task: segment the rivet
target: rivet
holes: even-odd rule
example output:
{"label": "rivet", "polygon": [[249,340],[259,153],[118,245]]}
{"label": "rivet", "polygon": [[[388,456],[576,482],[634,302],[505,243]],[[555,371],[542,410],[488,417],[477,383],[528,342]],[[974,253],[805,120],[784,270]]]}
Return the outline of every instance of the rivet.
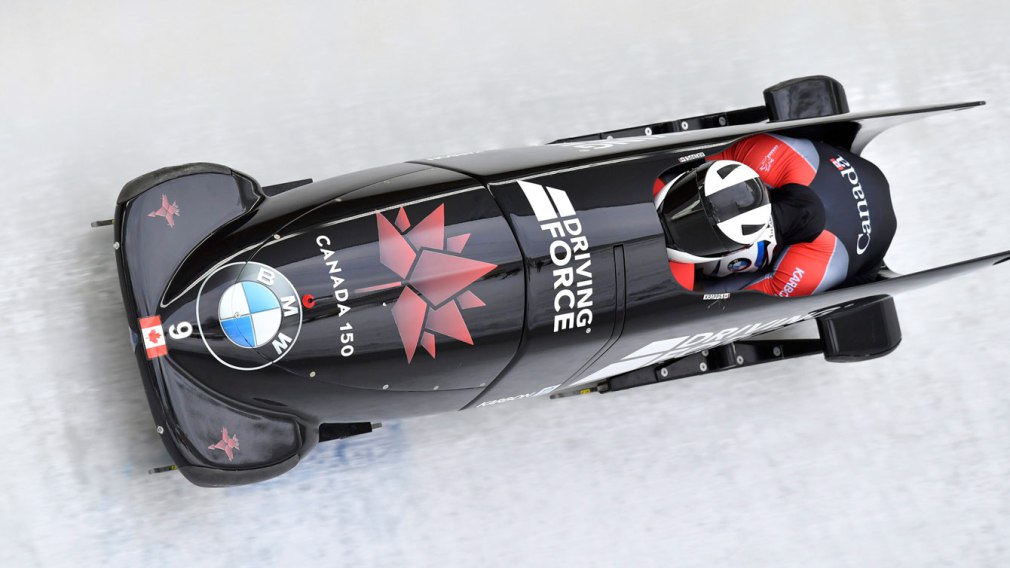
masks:
{"label": "rivet", "polygon": [[591,332],[591,328],[587,328],[586,331],[587,334]]}
{"label": "rivet", "polygon": [[120,243],[118,242],[114,242],[113,246],[114,250],[119,250],[120,246]]}
{"label": "rivet", "polygon": [[781,348],[776,346],[776,347],[773,348],[773,355],[777,357],[782,355],[782,351]]}
{"label": "rivet", "polygon": [[689,123],[686,121],[682,121],[680,124],[682,130],[688,130],[689,128]]}
{"label": "rivet", "polygon": [[652,135],[653,132],[651,128],[649,127],[648,126],[645,130],[645,134],[648,135]]}
{"label": "rivet", "polygon": [[272,237],[276,240],[280,240],[280,238],[281,238],[279,234],[276,234]]}
{"label": "rivet", "polygon": [[727,124],[727,120],[726,117],[720,116],[718,120],[720,126],[724,126]]}
{"label": "rivet", "polygon": [[703,362],[699,365],[699,370],[702,372],[706,372],[708,368],[707,363]]}
{"label": "rivet", "polygon": [[388,384],[384,384],[382,388],[383,390],[387,390],[389,387],[389,385]]}
{"label": "rivet", "polygon": [[480,383],[480,385],[478,386],[482,387],[486,386],[486,383]]}
{"label": "rivet", "polygon": [[314,378],[316,376],[316,372],[315,371],[311,371],[309,374],[310,379],[311,378]]}
{"label": "rivet", "polygon": [[743,364],[744,362],[744,357],[738,355],[736,358],[736,363],[739,364]]}
{"label": "rivet", "polygon": [[438,390],[439,388],[439,386],[437,385],[435,386],[434,386],[433,390]]}
{"label": "rivet", "polygon": [[709,351],[707,350],[703,350],[701,353],[702,356],[704,357],[708,357],[709,353]]}
{"label": "rivet", "polygon": [[156,427],[156,432],[160,435],[162,435],[164,432],[164,428],[160,425]]}
{"label": "rivet", "polygon": [[670,374],[669,373],[668,369],[664,368],[663,367],[660,371],[660,374],[662,377],[666,377]]}

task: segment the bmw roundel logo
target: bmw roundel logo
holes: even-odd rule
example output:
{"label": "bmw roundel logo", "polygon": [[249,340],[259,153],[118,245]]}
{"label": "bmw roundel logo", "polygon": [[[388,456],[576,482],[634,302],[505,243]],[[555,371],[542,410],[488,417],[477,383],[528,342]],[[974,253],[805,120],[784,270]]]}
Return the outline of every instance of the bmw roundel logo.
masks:
{"label": "bmw roundel logo", "polygon": [[204,281],[197,296],[198,326],[205,345],[210,353],[222,364],[237,370],[253,370],[263,368],[281,359],[291,350],[300,332],[302,320],[302,309],[297,291],[288,279],[276,269],[260,263],[232,263],[221,267]]}
{"label": "bmw roundel logo", "polygon": [[729,271],[736,272],[745,270],[751,266],[751,260],[744,258],[737,258],[728,263],[727,267]]}
{"label": "bmw roundel logo", "polygon": [[231,342],[243,348],[255,348],[264,345],[276,336],[281,324],[282,314],[280,301],[267,286],[255,281],[248,281],[234,284],[225,290],[219,303],[219,319],[225,335]]}

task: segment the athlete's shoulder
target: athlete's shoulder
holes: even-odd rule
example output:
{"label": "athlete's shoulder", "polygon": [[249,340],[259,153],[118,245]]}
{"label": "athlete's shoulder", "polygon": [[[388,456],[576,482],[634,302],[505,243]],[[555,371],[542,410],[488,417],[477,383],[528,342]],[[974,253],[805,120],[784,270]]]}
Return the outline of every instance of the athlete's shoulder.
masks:
{"label": "athlete's shoulder", "polygon": [[767,184],[773,187],[780,187],[787,184],[809,185],[814,178],[820,163],[819,155],[812,141],[770,133],[762,133],[739,140],[725,150],[708,158],[712,160],[722,159],[738,161],[747,165],[755,170]]}

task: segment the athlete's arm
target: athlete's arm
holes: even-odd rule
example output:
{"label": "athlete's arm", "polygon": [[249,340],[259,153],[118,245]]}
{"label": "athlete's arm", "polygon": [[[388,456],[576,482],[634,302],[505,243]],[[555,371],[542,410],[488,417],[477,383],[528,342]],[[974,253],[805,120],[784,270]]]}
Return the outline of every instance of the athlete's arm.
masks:
{"label": "athlete's arm", "polygon": [[796,184],[807,186],[814,180],[819,163],[819,157],[812,143],[807,140],[772,134],[759,134],[738,141],[722,152],[706,157],[706,160],[734,160],[745,164],[755,170],[768,186],[778,188],[788,184]]}
{"label": "athlete's arm", "polygon": [[678,284],[688,290],[693,290],[696,282],[695,277],[696,267],[694,264],[669,261],[669,265],[671,273]]}
{"label": "athlete's arm", "polygon": [[[794,244],[785,248],[770,272],[742,286],[743,290],[755,290],[766,294],[783,297],[806,296],[829,289],[842,283],[847,275],[848,263],[848,255],[840,240],[832,233],[825,230],[813,241]],[[722,282],[716,282],[716,287]]]}

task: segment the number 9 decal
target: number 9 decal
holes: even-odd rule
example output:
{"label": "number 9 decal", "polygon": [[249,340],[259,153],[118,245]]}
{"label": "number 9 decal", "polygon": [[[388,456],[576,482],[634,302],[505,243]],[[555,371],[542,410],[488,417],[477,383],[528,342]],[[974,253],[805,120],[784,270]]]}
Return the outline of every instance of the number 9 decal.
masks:
{"label": "number 9 decal", "polygon": [[193,326],[188,322],[184,321],[170,326],[168,332],[169,336],[173,339],[178,340],[184,339],[191,336],[193,331]]}

